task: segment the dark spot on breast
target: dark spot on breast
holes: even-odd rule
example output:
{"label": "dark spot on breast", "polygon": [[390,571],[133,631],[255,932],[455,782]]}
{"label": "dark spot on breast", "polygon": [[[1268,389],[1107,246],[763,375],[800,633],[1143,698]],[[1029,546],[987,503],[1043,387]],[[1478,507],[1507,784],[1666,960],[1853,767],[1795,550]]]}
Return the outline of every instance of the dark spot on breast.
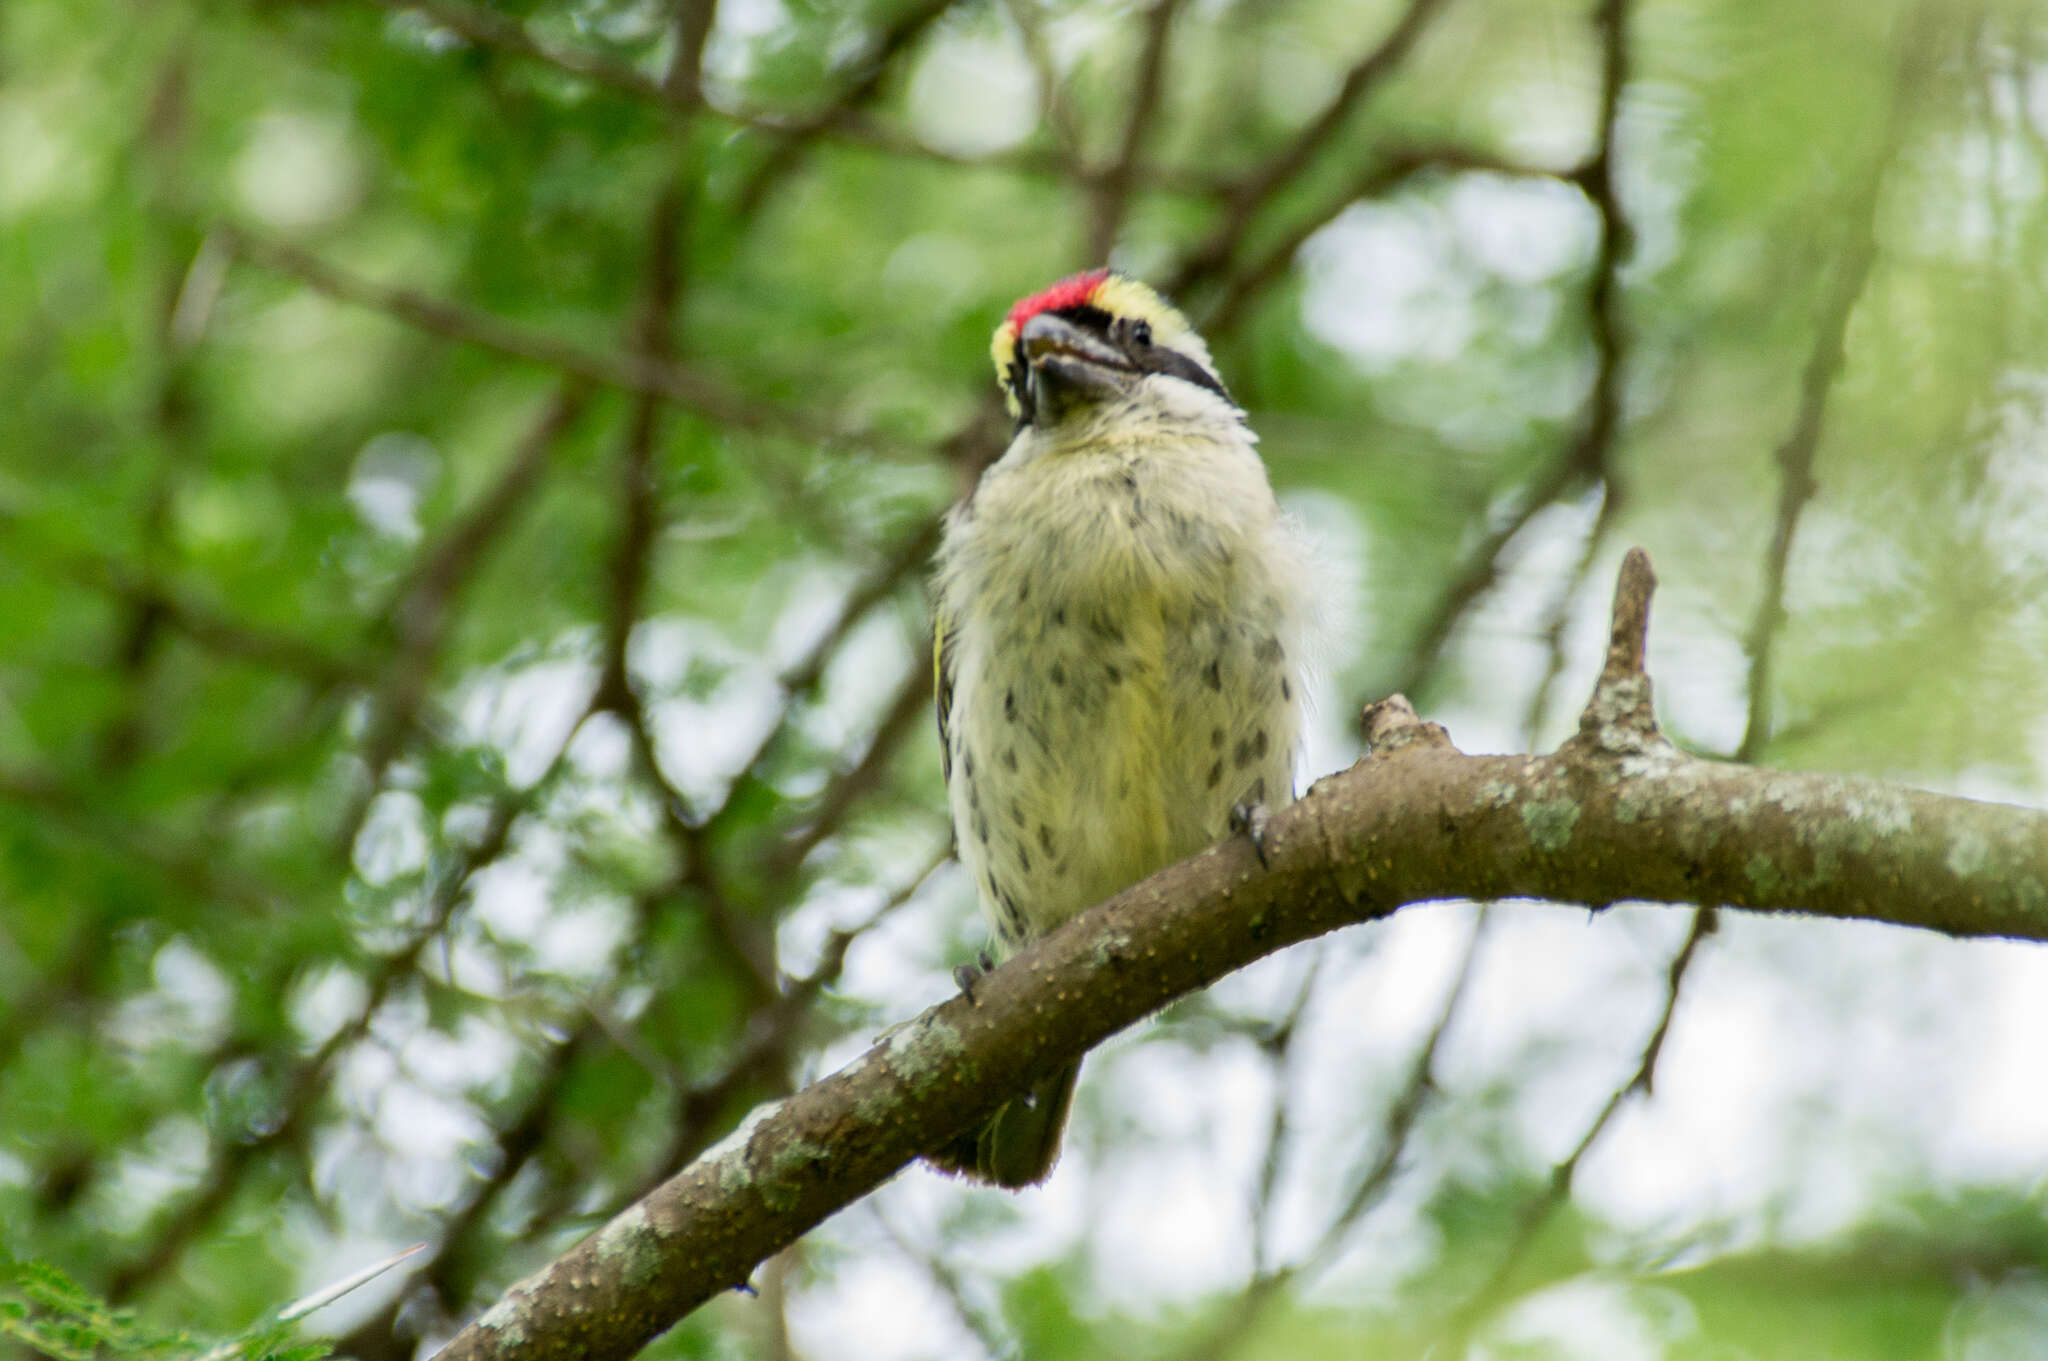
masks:
{"label": "dark spot on breast", "polygon": [[1120,624],[1115,620],[1104,614],[1095,614],[1090,616],[1088,626],[1091,633],[1107,643],[1121,643],[1124,637]]}
{"label": "dark spot on breast", "polygon": [[1291,684],[1288,678],[1283,676],[1280,681],[1280,691],[1283,701],[1291,700]]}
{"label": "dark spot on breast", "polygon": [[1206,788],[1215,789],[1220,783],[1223,770],[1222,760],[1218,759],[1210,768],[1206,777]]}
{"label": "dark spot on breast", "polygon": [[1006,689],[1004,700],[1004,714],[1006,721],[1016,722],[1016,704],[1014,689]]}
{"label": "dark spot on breast", "polygon": [[1005,748],[1002,758],[1003,764],[1007,770],[1013,773],[1018,770],[1018,762],[1015,747]]}
{"label": "dark spot on breast", "polygon": [[[974,777],[974,764],[971,752],[963,752],[962,763],[963,774],[970,783]],[[971,788],[969,798],[973,797]]]}
{"label": "dark spot on breast", "polygon": [[1257,660],[1261,663],[1267,665],[1275,664],[1284,657],[1284,649],[1277,637],[1269,636],[1258,644],[1255,654]]}
{"label": "dark spot on breast", "polygon": [[1037,830],[1038,841],[1043,852],[1049,856],[1053,854],[1055,849],[1054,835],[1048,823],[1040,823]]}
{"label": "dark spot on breast", "polygon": [[1010,811],[1013,822],[1021,831],[1027,824],[1027,820],[1019,804],[1014,801],[1010,806]]}
{"label": "dark spot on breast", "polygon": [[1028,850],[1020,843],[1016,848],[1021,870],[1027,874],[1031,872],[1032,864]]}
{"label": "dark spot on breast", "polygon": [[1029,597],[1030,584],[1028,578],[1019,584],[1017,595],[1017,601],[1021,604],[1027,602]]}
{"label": "dark spot on breast", "polygon": [[1067,620],[1065,606],[1059,606],[1054,609],[1051,616],[1052,623],[1056,627],[1065,627]]}
{"label": "dark spot on breast", "polygon": [[1242,739],[1236,744],[1233,754],[1235,763],[1240,769],[1258,759],[1263,758],[1269,747],[1268,733],[1262,727],[1251,737]]}
{"label": "dark spot on breast", "polygon": [[1067,678],[1064,666],[1059,662],[1054,662],[1048,672],[1050,683],[1057,687],[1065,685]]}
{"label": "dark spot on breast", "polygon": [[1109,683],[1113,685],[1120,683],[1122,679],[1122,672],[1116,664],[1105,664],[1104,673]]}
{"label": "dark spot on breast", "polygon": [[1211,661],[1203,674],[1203,679],[1210,689],[1220,693],[1222,688],[1220,672],[1220,658]]}
{"label": "dark spot on breast", "polygon": [[989,831],[987,822],[977,809],[972,816],[974,837],[986,848],[989,842]]}
{"label": "dark spot on breast", "polygon": [[1210,745],[1213,750],[1220,750],[1226,741],[1224,730],[1220,727],[1214,727],[1210,737]]}

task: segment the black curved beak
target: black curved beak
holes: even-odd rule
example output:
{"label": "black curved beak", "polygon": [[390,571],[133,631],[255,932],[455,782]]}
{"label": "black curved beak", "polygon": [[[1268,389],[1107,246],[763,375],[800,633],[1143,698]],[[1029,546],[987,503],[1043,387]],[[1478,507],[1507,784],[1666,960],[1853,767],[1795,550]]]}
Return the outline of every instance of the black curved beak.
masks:
{"label": "black curved beak", "polygon": [[1100,400],[1124,392],[1139,371],[1121,350],[1089,329],[1051,313],[1041,312],[1025,323],[1018,342],[1031,387],[1030,420],[1041,425],[1056,420],[1077,403]]}

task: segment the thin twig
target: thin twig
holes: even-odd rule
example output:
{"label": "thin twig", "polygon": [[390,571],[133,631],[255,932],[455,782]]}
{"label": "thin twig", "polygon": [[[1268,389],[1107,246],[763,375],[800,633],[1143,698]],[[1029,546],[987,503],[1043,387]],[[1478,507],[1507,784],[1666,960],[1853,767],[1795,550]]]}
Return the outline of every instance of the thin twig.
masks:
{"label": "thin twig", "polygon": [[1347,1197],[1341,1210],[1333,1217],[1299,1268],[1308,1271],[1331,1261],[1355,1224],[1383,1198],[1426,1100],[1434,1089],[1435,1062],[1443,1039],[1459,1012],[1492,920],[1490,907],[1483,905],[1477,911],[1466,947],[1432,1028],[1413,1061],[1408,1082],[1387,1113],[1379,1156]]}
{"label": "thin twig", "polygon": [[679,1094],[669,1145],[648,1176],[619,1203],[637,1198],[695,1158],[711,1140],[717,1120],[740,1092],[776,1080],[786,1089],[789,1063],[801,1025],[816,998],[840,978],[850,947],[915,898],[932,876],[952,857],[949,844],[886,899],[865,921],[829,933],[817,964],[801,978],[787,981],[777,997],[750,1016],[744,1038],[721,1072]]}
{"label": "thin twig", "polygon": [[109,1300],[123,1300],[170,1269],[230,1203],[256,1165],[270,1152],[294,1144],[306,1129],[327,1087],[333,1065],[346,1049],[364,1037],[388,1000],[417,972],[424,953],[442,935],[478,873],[505,854],[518,819],[539,800],[560,773],[576,729],[572,728],[540,779],[527,788],[502,796],[496,803],[482,833],[436,881],[427,912],[398,948],[381,957],[365,981],[365,998],[349,1021],[336,1028],[311,1055],[295,1064],[279,1083],[280,1094],[270,1122],[241,1140],[218,1140],[196,1190],[174,1208],[149,1245],[111,1273],[106,1289]]}
{"label": "thin twig", "polygon": [[1733,759],[1753,763],[1770,740],[1772,723],[1772,671],[1776,640],[1785,619],[1784,596],[1790,556],[1804,510],[1819,489],[1813,470],[1821,439],[1829,394],[1844,364],[1847,329],[1877,257],[1876,216],[1884,180],[1903,142],[1916,92],[1931,64],[1933,5],[1922,5],[1914,22],[1906,25],[1892,103],[1878,146],[1842,208],[1846,229],[1801,378],[1799,403],[1792,427],[1774,454],[1781,475],[1777,508],[1765,556],[1762,590],[1744,645],[1748,658],[1746,727]]}
{"label": "thin twig", "polygon": [[564,383],[535,416],[514,453],[491,486],[418,557],[378,617],[387,621],[397,644],[378,692],[361,751],[365,777],[340,821],[334,840],[336,853],[345,860],[350,855],[390,763],[398,756],[424,705],[460,592],[468,585],[485,556],[526,503],[560,440],[579,415],[588,395],[580,383]]}
{"label": "thin twig", "polygon": [[1266,1273],[1270,1259],[1270,1240],[1276,1191],[1287,1142],[1291,1069],[1295,1060],[1294,1044],[1301,1032],[1301,1024],[1329,954],[1325,949],[1316,949],[1302,977],[1293,1000],[1283,1018],[1260,1043],[1273,1074],[1274,1086],[1260,1167],[1252,1198],[1249,1258],[1255,1276]]}
{"label": "thin twig", "polygon": [[508,52],[540,63],[642,102],[681,111],[691,102],[693,91],[671,88],[634,67],[598,53],[552,44],[534,36],[525,24],[482,6],[441,0],[367,0],[372,4],[397,12],[414,12],[438,27],[456,35],[475,46]]}
{"label": "thin twig", "polygon": [[[265,917],[284,910],[286,898],[273,887],[223,863],[219,850],[204,839],[189,845],[159,839],[155,834],[110,814],[104,800],[38,768],[0,768],[0,800],[35,810],[40,830],[60,829],[90,841],[124,866],[143,865],[195,899],[236,905]],[[146,909],[138,904],[131,909],[138,913]]]}
{"label": "thin twig", "polygon": [[1168,40],[1172,24],[1183,0],[1156,0],[1145,19],[1144,34],[1123,133],[1117,152],[1103,173],[1092,181],[1086,260],[1093,264],[1107,259],[1126,215],[1135,171],[1144,142],[1159,106]]}
{"label": "thin twig", "polygon": [[[1374,159],[1367,169],[1277,237],[1256,259],[1244,264],[1241,248],[1215,272],[1222,277],[1207,305],[1198,307],[1205,335],[1214,340],[1233,333],[1256,297],[1280,279],[1292,266],[1303,244],[1352,204],[1395,194],[1419,179],[1435,173],[1482,172],[1520,178],[1569,179],[1571,172],[1524,165],[1453,145],[1393,148]],[[1176,281],[1189,278],[1191,265],[1185,263],[1175,275]]]}
{"label": "thin twig", "polygon": [[[628,652],[631,636],[641,617],[661,509],[653,457],[661,414],[658,401],[644,394],[635,400],[625,430],[618,483],[617,538],[611,556],[598,703],[621,719],[631,734],[638,773],[653,789],[670,828],[686,831],[691,817],[685,798],[663,771],[642,698],[629,673]],[[684,222],[688,186],[679,174],[659,192],[649,216],[645,298],[634,328],[633,352],[656,363],[667,360],[672,350],[671,321],[681,286],[678,241]],[[678,849],[687,855],[693,849],[685,844]]]}
{"label": "thin twig", "polygon": [[966,1277],[941,1255],[919,1244],[882,1209],[878,1200],[871,1198],[867,1203],[870,1215],[905,1259],[922,1271],[948,1305],[957,1322],[980,1343],[985,1355],[993,1361],[1003,1361],[1018,1354],[1018,1345],[1009,1335],[1000,1318],[994,1316],[971,1299]]}
{"label": "thin twig", "polygon": [[1549,1218],[1569,1199],[1577,1169],[1601,1137],[1624,1102],[1637,1092],[1647,1097],[1653,1092],[1655,1074],[1674,1015],[1684,980],[1701,941],[1718,928],[1718,913],[1712,907],[1695,908],[1687,936],[1667,967],[1664,1003],[1631,1077],[1614,1089],[1568,1156],[1551,1168],[1545,1189],[1521,1209],[1514,1237],[1485,1283],[1452,1314],[1441,1335],[1443,1356],[1463,1356],[1475,1328],[1499,1306],[1506,1296],[1508,1285]]}
{"label": "thin twig", "polygon": [[815,848],[836,832],[856,806],[880,784],[902,743],[929,720],[929,706],[932,701],[933,672],[928,660],[913,665],[910,675],[902,682],[860,759],[829,782],[817,800],[809,822],[778,844],[768,855],[766,871],[771,882],[784,880],[800,867]]}
{"label": "thin twig", "polygon": [[[420,1288],[430,1291],[445,1309],[468,1298],[474,1270],[471,1252],[489,1214],[516,1177],[545,1144],[578,1061],[603,1033],[594,1017],[587,1016],[579,1026],[547,1050],[523,1105],[499,1128],[487,1158],[481,1154],[470,1161],[485,1163],[489,1170],[467,1190],[467,1198],[441,1222],[439,1242],[432,1255],[413,1269]],[[412,1356],[417,1343],[398,1337],[399,1315],[416,1292],[409,1290],[336,1342],[336,1353],[368,1361],[404,1361]]]}
{"label": "thin twig", "polygon": [[807,414],[745,396],[710,375],[669,362],[586,349],[561,340],[548,331],[530,327],[420,291],[378,283],[350,273],[297,246],[259,236],[243,227],[223,228],[238,255],[266,269],[289,275],[330,298],[387,314],[428,333],[522,359],[598,385],[659,398],[734,429],[777,432],[815,441],[859,442],[852,433],[830,431]]}
{"label": "thin twig", "polygon": [[1575,438],[1518,498],[1514,510],[1491,527],[1455,574],[1422,626],[1395,688],[1402,693],[1420,693],[1436,669],[1446,644],[1469,610],[1491,590],[1500,573],[1502,556],[1541,510],[1590,484],[1604,487],[1603,517],[1621,500],[1620,490],[1612,483],[1613,455],[1622,420],[1622,382],[1625,353],[1619,274],[1633,237],[1619,195],[1614,167],[1622,97],[1631,71],[1626,0],[1603,0],[1593,18],[1601,39],[1602,73],[1596,149],[1586,163],[1570,175],[1593,203],[1601,226],[1587,305],[1589,326],[1597,358],[1594,382]]}
{"label": "thin twig", "polygon": [[159,575],[146,574],[108,556],[70,554],[60,566],[52,566],[78,584],[118,598],[136,611],[150,610],[162,625],[179,631],[195,645],[224,658],[240,661],[299,678],[319,690],[363,684],[373,671],[359,659],[328,651],[321,645],[236,618],[183,593]]}
{"label": "thin twig", "polygon": [[1064,95],[1058,70],[1034,0],[1005,0],[1005,8],[1018,30],[1025,53],[1039,84],[1040,119],[1051,131],[1060,159],[1071,172],[1082,167],[1085,148],[1071,108]]}
{"label": "thin twig", "polygon": [[[155,337],[156,365],[147,409],[155,458],[137,529],[141,578],[152,583],[162,572],[170,549],[168,531],[173,501],[192,453],[196,396],[189,378],[188,347],[179,342],[174,321],[181,285],[190,271],[189,256],[178,252],[173,230],[155,213],[155,248],[164,269]],[[103,722],[97,745],[100,769],[110,777],[134,764],[143,752],[153,684],[167,621],[153,591],[144,590],[128,597],[126,615],[117,628],[112,669],[122,682],[111,712]],[[135,150],[152,200],[179,179],[189,111],[190,63],[186,44],[180,41],[159,66]]]}
{"label": "thin twig", "polygon": [[1352,66],[1334,94],[1288,145],[1267,159],[1228,192],[1228,205],[1222,222],[1204,242],[1188,253],[1167,289],[1177,296],[1218,275],[1237,257],[1257,215],[1284,187],[1288,186],[1351,116],[1399,65],[1445,0],[1410,0],[1407,8],[1386,36]]}
{"label": "thin twig", "polygon": [[[693,109],[735,127],[774,138],[823,138],[899,158],[912,158],[954,167],[992,170],[1046,178],[1090,178],[1095,173],[1080,165],[1070,148],[1079,145],[1071,135],[1071,119],[1057,99],[1053,117],[1060,150],[1027,147],[972,156],[933,146],[858,110],[843,108],[806,116],[746,108],[709,99],[701,89],[668,91],[638,69],[600,54],[554,44],[537,37],[525,25],[478,6],[452,0],[364,0],[395,12],[414,12],[474,47],[523,58],[635,102],[657,108],[671,117]],[[1139,167],[1134,177],[1142,186],[1199,197],[1216,197],[1227,187],[1206,167]],[[1069,129],[1067,134],[1057,134],[1063,122]]]}
{"label": "thin twig", "polygon": [[1382,1125],[1378,1154],[1308,1251],[1290,1264],[1269,1264],[1255,1256],[1253,1275],[1225,1315],[1181,1355],[1180,1361],[1223,1361],[1258,1323],[1267,1304],[1289,1286],[1328,1267],[1360,1221],[1385,1198],[1422,1110],[1435,1090],[1434,1071],[1441,1043],[1460,1010],[1492,920],[1489,907],[1480,906],[1464,951],[1432,1026],[1410,1064],[1408,1079],[1386,1112]]}
{"label": "thin twig", "polygon": [[1406,663],[1390,689],[1401,694],[1423,693],[1431,677],[1435,675],[1446,644],[1468,611],[1492,588],[1500,575],[1502,554],[1538,513],[1582,483],[1570,460],[1554,461],[1518,498],[1512,510],[1490,526],[1442,591],[1407,655]]}
{"label": "thin twig", "polygon": [[[678,1117],[657,1181],[690,1159],[707,1143],[715,1120],[742,1091],[770,1084],[785,1073],[793,1048],[817,998],[840,979],[850,948],[916,898],[950,856],[949,848],[931,857],[861,921],[829,932],[814,966],[802,977],[787,981],[774,1000],[754,1012],[740,1045],[718,1074],[676,1093]],[[492,1205],[550,1140],[575,1064],[604,1033],[600,1004],[592,1006],[568,1037],[552,1045],[525,1103],[499,1130],[490,1158],[491,1172],[473,1188],[471,1198],[446,1221],[433,1256],[418,1270],[444,1307],[452,1312],[468,1300],[468,1282],[461,1277]],[[400,1345],[396,1330],[404,1299],[396,1300],[337,1346],[340,1352],[373,1361],[395,1361],[412,1353],[410,1344]],[[656,919],[650,903],[636,914],[634,931],[619,957],[635,956]]]}
{"label": "thin twig", "polygon": [[782,130],[769,134],[776,139],[772,150],[735,197],[734,216],[737,221],[751,220],[769,194],[799,166],[812,144],[846,116],[864,109],[879,96],[898,56],[910,49],[951,7],[954,0],[919,0],[873,38],[856,66],[854,78],[824,107],[813,114],[788,123]]}

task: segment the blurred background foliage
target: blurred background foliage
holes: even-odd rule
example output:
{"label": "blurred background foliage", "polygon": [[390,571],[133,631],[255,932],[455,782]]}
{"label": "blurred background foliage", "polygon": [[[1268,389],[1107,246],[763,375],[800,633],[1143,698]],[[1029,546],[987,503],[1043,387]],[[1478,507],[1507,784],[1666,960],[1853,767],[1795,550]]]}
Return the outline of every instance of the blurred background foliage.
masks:
{"label": "blurred background foliage", "polygon": [[[1470,750],[1526,750],[1563,736],[1600,656],[1605,589],[1625,545],[1648,546],[1664,580],[1651,645],[1665,721],[1694,749],[2039,803],[2048,775],[2048,16],[2024,0],[1153,0],[418,0],[12,0],[0,10],[0,1214],[6,1245],[169,1327],[221,1334],[415,1240],[416,1265],[314,1317],[366,1361],[411,1357],[771,1098],[937,998],[983,936],[947,856],[920,583],[939,515],[1003,443],[985,337],[1012,297],[1104,257],[1171,290],[1209,334],[1288,503],[1322,544],[1331,625],[1309,776],[1350,759],[1357,703],[1402,687]],[[1443,905],[1266,961],[1092,1060],[1066,1162],[1048,1188],[1013,1199],[910,1171],[654,1345],[662,1356],[2025,1358],[2048,1346],[2046,971],[2036,950],[1869,928],[1628,908]]]}

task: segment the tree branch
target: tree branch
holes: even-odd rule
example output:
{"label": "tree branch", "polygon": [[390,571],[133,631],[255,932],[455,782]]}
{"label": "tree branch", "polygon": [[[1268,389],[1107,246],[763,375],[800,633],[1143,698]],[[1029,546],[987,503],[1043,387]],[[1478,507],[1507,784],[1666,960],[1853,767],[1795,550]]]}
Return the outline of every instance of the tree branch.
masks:
{"label": "tree branch", "polygon": [[978,981],[973,993],[932,1008],[846,1068],[751,1116],[734,1134],[547,1268],[515,1287],[448,1347],[443,1358],[622,1357],[719,1292],[744,1284],[755,1265],[1003,1102],[1160,1006],[1284,946],[1415,903],[1454,898],[1521,897],[1600,905],[1633,898],[1913,924],[1954,934],[2048,939],[2048,814],[1853,778],[1773,771],[1690,758],[1658,732],[1641,663],[1652,579],[1646,555],[1632,549],[1622,566],[1607,664],[1572,738],[1548,756],[1465,756],[1399,697],[1372,706],[1369,754],[1270,820],[1265,865],[1241,837],[1218,844],[1093,908]]}

